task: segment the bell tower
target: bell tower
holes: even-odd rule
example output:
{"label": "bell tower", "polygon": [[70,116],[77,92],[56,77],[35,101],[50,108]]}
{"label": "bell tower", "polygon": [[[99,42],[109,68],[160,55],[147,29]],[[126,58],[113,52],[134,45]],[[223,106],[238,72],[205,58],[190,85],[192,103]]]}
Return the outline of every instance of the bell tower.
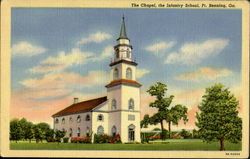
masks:
{"label": "bell tower", "polygon": [[106,85],[108,97],[108,108],[110,112],[109,115],[109,126],[110,134],[113,134],[112,130],[116,130],[120,134],[122,142],[132,142],[136,141],[140,142],[140,90],[141,84],[136,81],[136,69],[137,63],[133,59],[132,50],[133,48],[128,37],[127,36],[125,24],[125,19],[123,16],[122,19],[119,37],[116,39],[117,43],[114,47],[114,57],[112,61],[109,65],[111,69],[110,73],[111,79],[110,83]]}

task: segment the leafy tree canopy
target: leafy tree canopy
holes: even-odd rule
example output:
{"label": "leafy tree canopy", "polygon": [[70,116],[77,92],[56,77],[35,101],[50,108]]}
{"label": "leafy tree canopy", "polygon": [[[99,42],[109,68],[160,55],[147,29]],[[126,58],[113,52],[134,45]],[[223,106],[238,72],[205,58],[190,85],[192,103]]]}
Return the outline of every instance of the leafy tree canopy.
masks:
{"label": "leafy tree canopy", "polygon": [[238,115],[238,110],[239,101],[235,98],[233,94],[231,94],[227,87],[226,89],[223,84],[215,84],[215,85],[206,89],[205,93],[202,97],[202,101],[198,107],[201,112],[196,114],[197,120],[196,125],[199,129],[199,133],[200,137],[209,142],[215,140],[220,140],[221,144],[221,150],[224,150],[224,140],[228,140],[231,142],[236,143],[241,140],[242,134],[242,119]]}

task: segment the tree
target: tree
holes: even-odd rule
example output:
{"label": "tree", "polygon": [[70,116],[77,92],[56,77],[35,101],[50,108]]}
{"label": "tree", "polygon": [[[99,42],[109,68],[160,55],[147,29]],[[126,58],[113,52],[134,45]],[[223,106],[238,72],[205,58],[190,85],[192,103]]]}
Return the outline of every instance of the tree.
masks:
{"label": "tree", "polygon": [[220,141],[220,150],[225,150],[224,141],[227,140],[234,143],[241,141],[242,135],[242,118],[238,117],[238,113],[237,109],[240,102],[235,98],[233,94],[231,94],[228,88],[224,88],[224,85],[219,83],[212,86],[206,89],[205,93],[202,97],[202,101],[198,107],[201,113],[196,113],[197,120],[196,125],[199,129],[199,134],[201,138],[208,142],[214,141],[215,140]]}
{"label": "tree", "polygon": [[12,121],[11,119],[10,126],[10,140],[15,140],[16,142],[22,138],[22,130],[18,119],[13,119]]}
{"label": "tree", "polygon": [[187,112],[188,108],[184,106],[179,104],[180,105],[176,105],[169,110],[166,115],[166,118],[165,119],[168,124],[169,138],[171,138],[171,124],[178,125],[179,120],[183,120],[185,124],[188,121],[187,116]]}
{"label": "tree", "polygon": [[38,143],[40,139],[41,142],[44,137],[43,131],[41,129],[36,123],[35,125],[33,125],[32,131],[33,129],[34,138],[36,139],[36,143]]}
{"label": "tree", "polygon": [[163,137],[163,128],[164,130],[163,121],[164,121],[169,107],[174,97],[173,95],[166,97],[167,85],[164,84],[160,82],[157,82],[157,83],[150,87],[147,91],[151,96],[155,96],[156,98],[156,100],[148,105],[151,107],[153,107],[158,109],[158,112],[151,117],[151,119],[152,123],[156,124],[160,123],[161,127],[162,135]]}
{"label": "tree", "polygon": [[42,122],[40,123],[37,124],[37,125],[41,132],[41,138],[42,136],[41,141],[42,143],[42,140],[48,138],[46,137],[50,137],[51,133],[51,130],[49,124]]}
{"label": "tree", "polygon": [[33,138],[33,134],[32,129],[33,123],[29,122],[24,118],[23,118],[19,121],[22,131],[22,138],[26,140],[29,139],[30,143],[32,138]]}
{"label": "tree", "polygon": [[62,130],[64,131],[58,130],[56,130],[55,133],[55,137],[58,142],[58,145],[62,137],[63,139],[64,135],[65,137],[66,131]]}
{"label": "tree", "polygon": [[45,137],[46,141],[51,141],[49,140],[53,139],[54,135],[54,130],[52,129],[48,129],[45,133]]}
{"label": "tree", "polygon": [[147,128],[150,123],[151,123],[150,118],[148,114],[145,114],[143,119],[140,123],[140,127],[143,128]]}

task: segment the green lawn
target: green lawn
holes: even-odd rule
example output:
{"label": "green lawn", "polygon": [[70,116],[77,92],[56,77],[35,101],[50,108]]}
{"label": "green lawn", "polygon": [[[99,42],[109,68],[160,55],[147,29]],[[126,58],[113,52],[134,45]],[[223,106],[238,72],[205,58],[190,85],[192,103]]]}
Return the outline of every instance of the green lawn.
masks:
{"label": "green lawn", "polygon": [[[34,149],[43,150],[219,150],[220,144],[219,146],[219,142],[207,143],[200,141],[187,141],[179,142],[181,141],[177,142],[166,142],[162,143],[156,142],[158,143],[142,144],[91,144],[69,143],[58,143],[60,144],[54,143],[34,143],[20,142],[16,143],[12,142],[10,144],[10,149],[15,150],[36,150]],[[231,144],[233,143],[226,142],[225,145],[226,150],[241,150],[241,143],[235,144]]]}

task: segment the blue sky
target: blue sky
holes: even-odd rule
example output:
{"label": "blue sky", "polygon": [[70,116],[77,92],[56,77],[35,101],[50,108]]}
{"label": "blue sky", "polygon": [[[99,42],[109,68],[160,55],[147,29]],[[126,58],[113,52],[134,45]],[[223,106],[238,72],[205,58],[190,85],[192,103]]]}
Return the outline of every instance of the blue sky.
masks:
{"label": "blue sky", "polygon": [[[21,94],[23,95],[20,99],[29,101],[30,105],[26,103],[23,107],[35,110],[39,107],[33,103],[41,103],[47,101],[56,101],[65,99],[73,98],[73,95],[83,95],[84,99],[91,96],[99,95],[107,90],[104,86],[108,81],[108,76],[104,75],[109,72],[109,63],[113,55],[112,48],[116,44],[116,40],[119,34],[122,14],[124,15],[126,24],[127,34],[131,41],[133,48],[133,55],[138,64],[138,71],[141,77],[137,80],[143,85],[142,90],[142,94],[146,94],[145,90],[158,80],[167,84],[170,92],[177,96],[182,93],[206,88],[217,82],[221,82],[228,86],[236,89],[241,83],[241,10],[220,10],[212,9],[208,10],[194,9],[144,9],[84,8],[12,8],[11,40],[12,52],[12,71],[11,75],[12,83],[13,98]],[[69,79],[64,79],[63,75],[68,75],[72,77],[72,86]],[[56,88],[51,86],[55,85],[52,80],[61,80],[61,84],[56,84]],[[47,106],[39,104],[40,111]],[[40,71],[46,67],[49,71]],[[33,96],[37,91],[40,96]],[[70,57],[72,61],[67,61]],[[28,92],[33,92],[31,96]],[[24,97],[25,92],[28,95]],[[47,94],[46,91],[52,92]],[[52,68],[57,68],[56,71]],[[101,39],[97,40],[99,36]],[[87,82],[84,83],[85,78]]]}

